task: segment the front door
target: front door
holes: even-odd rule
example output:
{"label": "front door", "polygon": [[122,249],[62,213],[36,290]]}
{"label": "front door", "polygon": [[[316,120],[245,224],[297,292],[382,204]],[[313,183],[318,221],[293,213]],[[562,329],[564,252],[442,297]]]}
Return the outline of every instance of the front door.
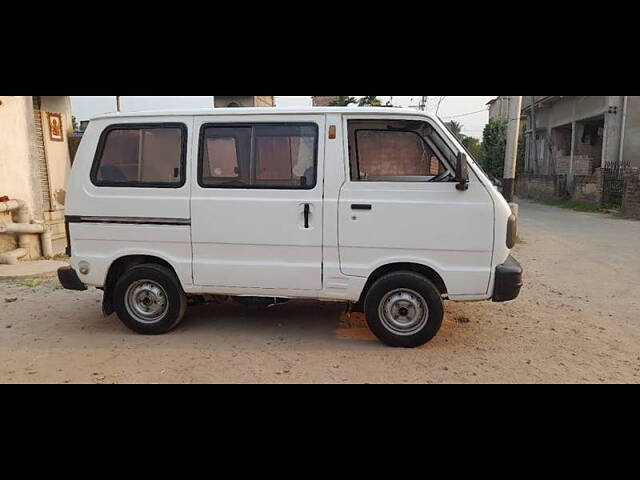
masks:
{"label": "front door", "polygon": [[322,286],[322,215],[323,203],[324,115],[295,116],[275,116],[200,117],[196,119],[198,161],[192,191],[192,232],[194,285],[287,290],[320,290]]}
{"label": "front door", "polygon": [[471,171],[469,190],[457,191],[453,176],[456,153],[437,131],[426,121],[394,119],[367,120],[354,117],[346,122],[350,174],[340,193],[339,208],[339,246],[341,271],[344,275],[366,277],[380,266],[397,263],[419,264],[435,270],[443,279],[450,295],[482,295],[486,293],[490,279],[493,244],[493,205],[490,195]]}

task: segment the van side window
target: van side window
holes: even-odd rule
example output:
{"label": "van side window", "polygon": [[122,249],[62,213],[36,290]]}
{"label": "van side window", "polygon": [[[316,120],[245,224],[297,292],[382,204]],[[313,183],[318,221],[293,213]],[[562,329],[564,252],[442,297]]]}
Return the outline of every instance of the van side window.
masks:
{"label": "van side window", "polygon": [[214,125],[210,124],[203,126],[200,149],[199,182],[201,186],[211,188],[248,188],[313,189],[316,184],[318,129],[315,124],[288,124]]}
{"label": "van side window", "polygon": [[204,132],[201,148],[201,154],[202,158],[200,176],[202,184],[208,186],[227,185],[248,186],[250,177],[249,159],[251,152],[251,127],[240,126],[236,127],[225,127],[207,128]]}
{"label": "van side window", "polygon": [[356,120],[348,122],[350,160],[352,181],[430,181],[446,174],[449,170],[442,160],[443,156],[437,149],[429,138],[425,138],[424,122],[409,122],[397,120]]}
{"label": "van side window", "polygon": [[142,126],[116,126],[108,128],[103,132],[92,168],[91,181],[98,186],[123,187],[179,187],[185,183],[184,166],[185,162],[186,126],[174,125]]}

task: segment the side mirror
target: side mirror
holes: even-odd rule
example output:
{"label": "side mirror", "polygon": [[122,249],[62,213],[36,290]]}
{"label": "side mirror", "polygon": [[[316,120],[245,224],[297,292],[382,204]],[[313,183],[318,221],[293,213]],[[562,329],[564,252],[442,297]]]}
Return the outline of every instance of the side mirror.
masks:
{"label": "side mirror", "polygon": [[469,179],[467,157],[465,153],[460,152],[457,157],[456,170],[456,176],[455,181],[459,183],[457,183],[456,188],[461,191],[466,191],[469,187]]}

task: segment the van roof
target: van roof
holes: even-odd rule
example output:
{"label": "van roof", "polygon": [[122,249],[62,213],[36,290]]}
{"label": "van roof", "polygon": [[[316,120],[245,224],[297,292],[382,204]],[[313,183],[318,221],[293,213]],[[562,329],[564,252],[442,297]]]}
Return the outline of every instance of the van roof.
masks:
{"label": "van roof", "polygon": [[107,113],[96,116],[91,120],[114,118],[144,117],[161,116],[204,116],[227,115],[266,115],[289,114],[347,113],[368,114],[388,114],[411,115],[434,118],[432,114],[419,110],[407,108],[383,107],[261,107],[257,108],[251,107],[240,107],[238,108],[206,108],[183,110],[167,110],[133,111]]}

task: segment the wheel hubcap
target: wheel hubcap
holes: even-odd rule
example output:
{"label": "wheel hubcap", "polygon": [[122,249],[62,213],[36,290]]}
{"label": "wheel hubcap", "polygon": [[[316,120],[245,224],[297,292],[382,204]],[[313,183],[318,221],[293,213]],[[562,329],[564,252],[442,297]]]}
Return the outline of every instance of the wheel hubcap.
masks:
{"label": "wheel hubcap", "polygon": [[413,290],[405,289],[397,289],[386,294],[381,301],[379,305],[379,316],[384,326],[394,334],[407,336],[415,334],[424,328],[428,321],[429,312],[426,302],[422,296]]}
{"label": "wheel hubcap", "polygon": [[128,313],[138,321],[142,323],[151,324],[161,321],[166,315],[168,307],[168,301],[166,292],[162,286],[156,282],[151,280],[139,280],[130,285],[125,295],[125,305]]}

